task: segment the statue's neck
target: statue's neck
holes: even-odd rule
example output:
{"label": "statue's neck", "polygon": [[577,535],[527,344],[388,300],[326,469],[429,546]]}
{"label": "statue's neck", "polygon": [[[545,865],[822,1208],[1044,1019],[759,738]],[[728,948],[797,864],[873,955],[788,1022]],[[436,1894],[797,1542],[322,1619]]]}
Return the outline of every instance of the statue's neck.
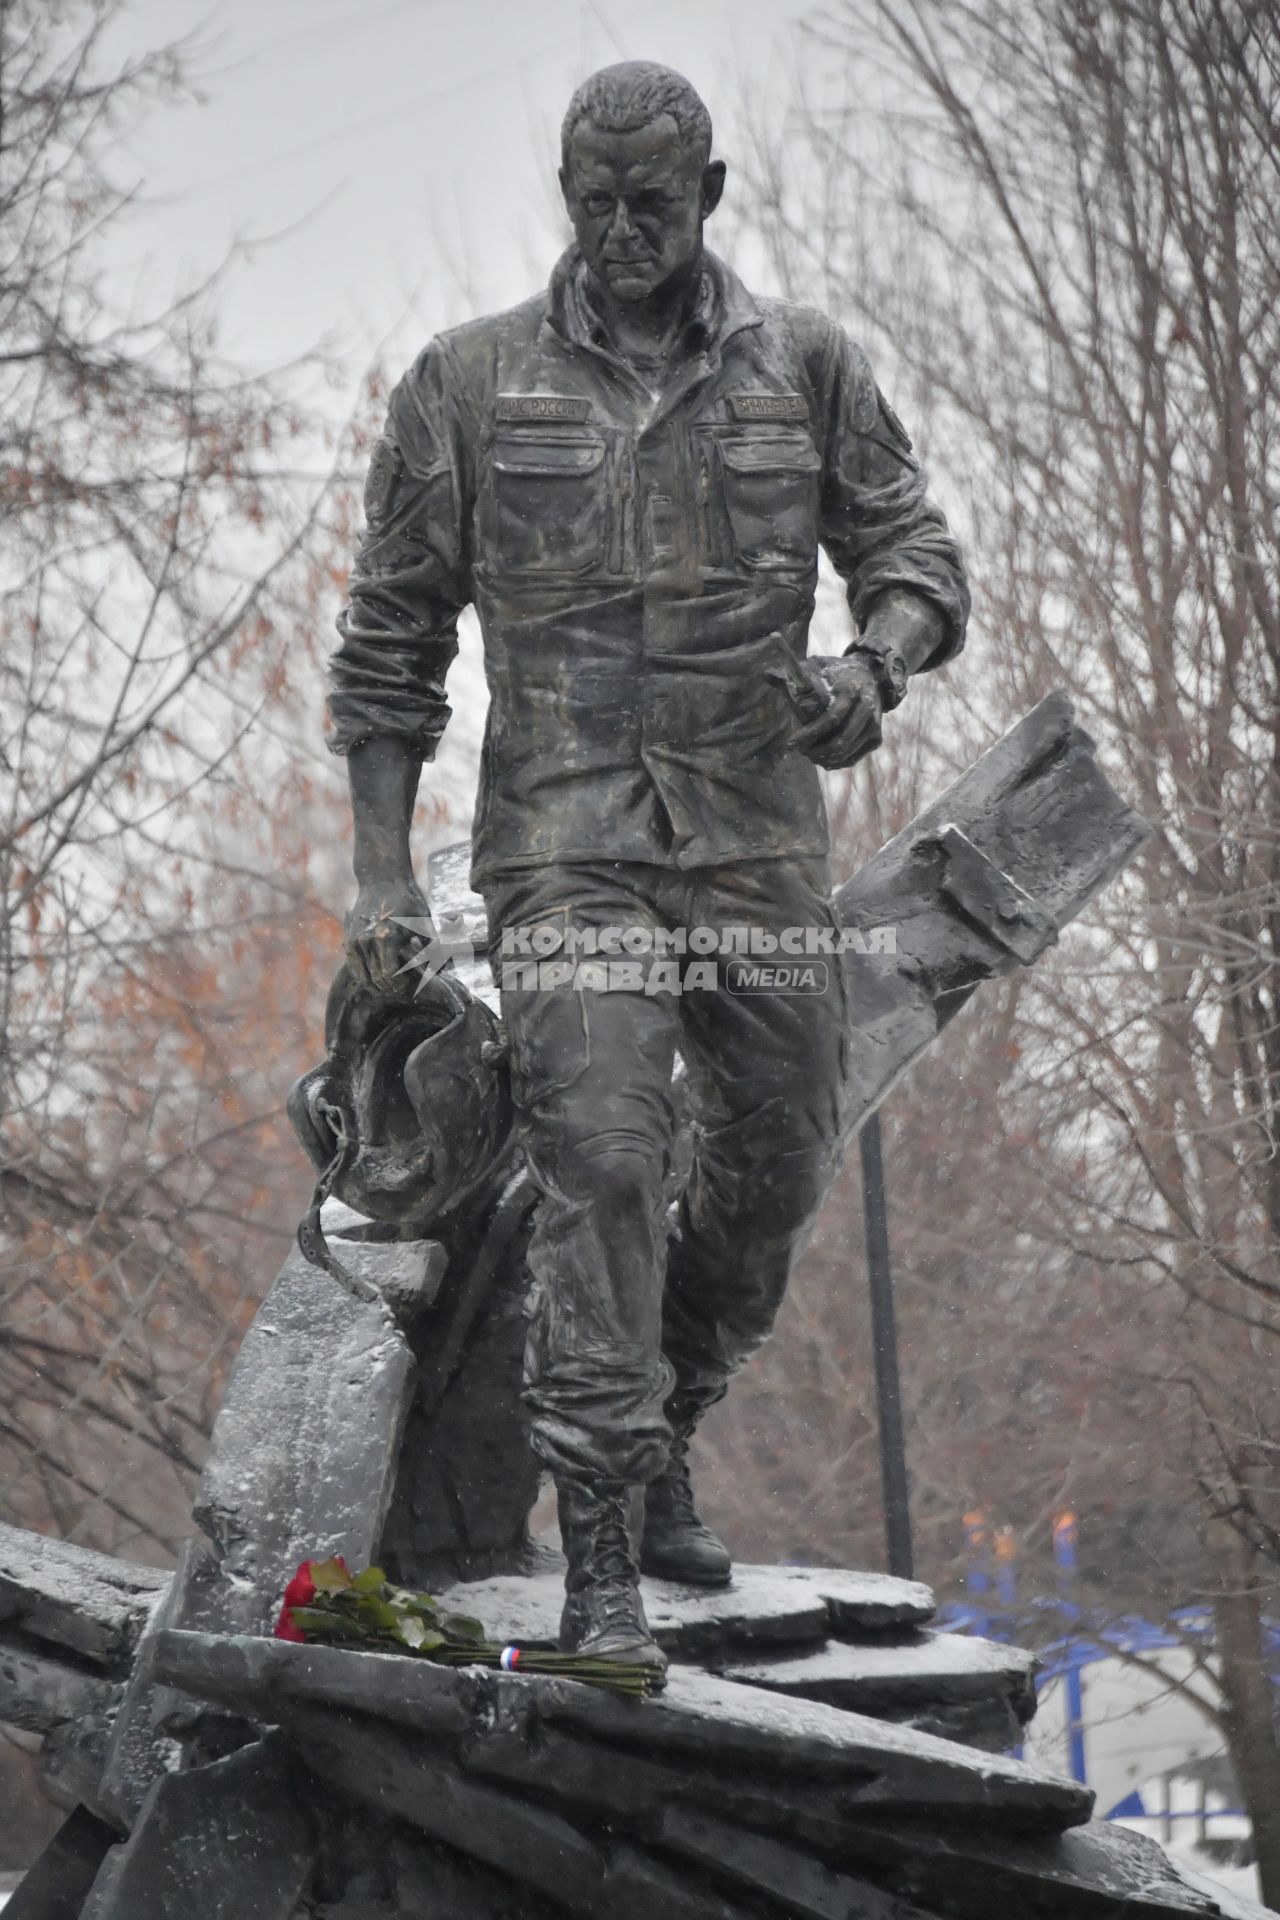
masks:
{"label": "statue's neck", "polygon": [[644,301],[624,302],[613,297],[607,287],[592,275],[591,299],[620,353],[648,361],[664,359],[696,310],[703,273],[703,258],[701,248],[686,268],[659,287]]}

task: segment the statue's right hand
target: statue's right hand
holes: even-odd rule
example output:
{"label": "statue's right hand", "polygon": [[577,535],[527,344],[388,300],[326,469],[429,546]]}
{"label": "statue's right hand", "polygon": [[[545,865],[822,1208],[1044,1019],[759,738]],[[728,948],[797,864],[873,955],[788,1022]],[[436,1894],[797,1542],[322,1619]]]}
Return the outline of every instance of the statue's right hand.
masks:
{"label": "statue's right hand", "polygon": [[390,998],[412,999],[421,976],[410,964],[417,953],[436,938],[427,900],[413,880],[362,884],[343,926],[347,966],[357,981]]}

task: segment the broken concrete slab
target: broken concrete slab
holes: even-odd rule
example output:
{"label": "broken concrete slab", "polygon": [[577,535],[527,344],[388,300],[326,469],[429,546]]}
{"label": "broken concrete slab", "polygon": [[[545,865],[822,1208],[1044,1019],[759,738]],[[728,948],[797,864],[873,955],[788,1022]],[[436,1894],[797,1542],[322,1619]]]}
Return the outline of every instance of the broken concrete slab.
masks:
{"label": "broken concrete slab", "polygon": [[[360,1299],[293,1250],[242,1342],[213,1432],[193,1511],[210,1542],[188,1541],[164,1601],[164,1625],[269,1634],[286,1585],[302,1559],[342,1554],[354,1569],[373,1561],[394,1484],[401,1437],[415,1381],[416,1363],[395,1314],[382,1298]],[[176,1765],[180,1749],[157,1728],[195,1718],[181,1703],[155,1689],[148,1634],[144,1638],[112,1736],[95,1805],[128,1826],[158,1774]],[[359,1250],[372,1260],[395,1264],[399,1248],[376,1244]]]}
{"label": "broken concrete slab", "polygon": [[[441,1764],[402,1734],[388,1747],[383,1729],[357,1789],[369,1810],[400,1812],[421,1831],[416,1845],[402,1825],[364,1831],[359,1850],[340,1840],[336,1850],[336,1870],[372,1845],[380,1848],[380,1870],[358,1872],[345,1897],[322,1888],[314,1906],[321,1920],[399,1920],[403,1914],[437,1913],[461,1920],[559,1920],[567,1913],[611,1920],[749,1920],[747,1909],[710,1886],[692,1886],[676,1862],[665,1863],[637,1845],[616,1842],[614,1823],[590,1822],[591,1832],[557,1817],[533,1799],[489,1791]],[[304,1734],[311,1763],[326,1782],[352,1765],[350,1748],[333,1753],[326,1741],[341,1738],[325,1715],[317,1745],[314,1731]],[[460,1832],[467,1852],[425,1836],[448,1828]],[[598,1777],[613,1774],[618,1758],[610,1755],[607,1764],[594,1763]],[[495,1848],[502,1870],[475,1857]],[[355,1722],[355,1748],[361,1748],[362,1725]],[[393,1769],[395,1783],[388,1787],[385,1768]]]}
{"label": "broken concrete slab", "polygon": [[[542,1736],[525,1743],[533,1772],[510,1792],[475,1777],[473,1753],[462,1767],[409,1729],[380,1723],[367,1714],[336,1716],[321,1705],[276,1703],[285,1733],[320,1780],[385,1816],[398,1818],[488,1866],[519,1878],[538,1894],[574,1915],[688,1916],[688,1920],[736,1920],[740,1910],[704,1889],[686,1888],[668,1905],[644,1905],[680,1883],[659,1865],[630,1849],[616,1854],[601,1836],[655,1824],[680,1790],[678,1772],[662,1780],[660,1793],[636,1794],[637,1769],[628,1756],[597,1747],[580,1755],[592,1791],[573,1820],[547,1807],[540,1791],[553,1782],[563,1790],[562,1754]],[[478,1741],[485,1749],[504,1715],[500,1706],[495,1713],[480,1711],[472,1720]],[[755,1811],[779,1804],[776,1794],[771,1802],[758,1795]]]}
{"label": "broken concrete slab", "polygon": [[[322,1864],[316,1888],[308,1895],[307,1914],[318,1920],[406,1920],[406,1916],[439,1916],[441,1920],[565,1920],[565,1906],[534,1893],[531,1888],[399,1823],[379,1820],[363,1807],[334,1834],[331,1860]],[[666,1863],[626,1844],[609,1849],[594,1912],[606,1920],[758,1920],[759,1907],[747,1909],[714,1888],[690,1886],[687,1871],[677,1863]]]}
{"label": "broken concrete slab", "polygon": [[861,1817],[860,1805],[852,1801],[848,1776],[834,1783],[813,1775],[783,1777],[761,1765],[745,1762],[731,1769],[678,1755],[658,1758],[586,1738],[579,1733],[538,1723],[533,1731],[498,1717],[480,1724],[455,1753],[464,1770],[555,1806],[574,1821],[590,1820],[596,1829],[610,1834],[629,1833],[639,1844],[660,1845],[666,1811],[673,1806],[697,1807],[751,1833],[769,1834],[787,1842],[806,1839],[806,1826],[818,1819],[827,1833]]}
{"label": "broken concrete slab", "polygon": [[65,1724],[107,1716],[117,1691],[105,1678],[49,1656],[34,1643],[21,1641],[12,1636],[0,1635],[0,1721],[45,1736]]}
{"label": "broken concrete slab", "polygon": [[691,1886],[687,1872],[676,1862],[663,1863],[635,1849],[622,1847],[612,1855],[605,1882],[605,1900],[601,1910],[612,1920],[675,1920],[752,1920],[746,1908],[712,1886]]}
{"label": "broken concrete slab", "polygon": [[177,1743],[158,1729],[153,1662],[158,1633],[176,1621],[183,1596],[183,1570],[195,1543],[187,1542],[174,1577],[153,1614],[139,1643],[135,1662],[106,1740],[101,1774],[88,1798],[94,1809],[128,1833],[155,1781],[180,1765],[183,1755]]}
{"label": "broken concrete slab", "polygon": [[81,1912],[81,1920],[172,1920],[180,1914],[203,1920],[290,1920],[310,1875],[318,1849],[317,1825],[306,1803],[297,1771],[282,1743],[274,1739],[249,1746],[227,1759],[183,1773],[170,1773],[154,1783],[129,1840],[107,1857]]}
{"label": "broken concrete slab", "polygon": [[[69,1721],[54,1729],[44,1740],[40,1760],[40,1776],[42,1784],[54,1803],[67,1808],[83,1805],[98,1818],[112,1825],[112,1818],[99,1797],[113,1721],[107,1716]],[[112,1696],[118,1700],[123,1689],[115,1688]]]}
{"label": "broken concrete slab", "polygon": [[1182,1878],[1192,1890],[1203,1894],[1214,1902],[1223,1920],[1274,1920],[1274,1912],[1248,1897],[1188,1868],[1181,1864],[1178,1869]]}
{"label": "broken concrete slab", "polygon": [[[873,1817],[854,1828],[831,1829],[825,1841],[881,1885],[891,1886],[956,1920],[989,1920],[992,1913],[1016,1913],[1020,1920],[1211,1920],[1221,1888],[1197,1888],[1156,1842],[1099,1819],[1058,1835],[1009,1835],[957,1826],[930,1830],[928,1847],[920,1847],[918,1836]],[[821,1830],[815,1825],[809,1836],[823,1846]]]}
{"label": "broken concrete slab", "polygon": [[779,1903],[792,1920],[918,1920],[936,1920],[936,1915],[841,1871],[796,1848],[678,1804],[667,1809],[660,1834],[664,1843],[697,1865],[729,1878],[752,1893]]}
{"label": "broken concrete slab", "polygon": [[411,1726],[425,1737],[446,1741],[460,1739],[473,1725],[476,1706],[473,1690],[477,1669],[446,1669],[408,1657],[285,1642],[254,1636],[229,1636],[171,1629],[158,1638],[154,1670],[161,1683],[237,1714],[254,1716],[268,1724],[280,1724],[292,1705],[323,1702],[339,1712],[372,1712],[394,1723]]}
{"label": "broken concrete slab", "polygon": [[917,1632],[878,1641],[828,1642],[816,1650],[727,1660],[715,1670],[736,1682],[898,1721],[953,1738],[1001,1751],[1016,1743],[1035,1710],[1036,1657],[1027,1651],[961,1634]]}
{"label": "broken concrete slab", "polygon": [[[654,1636],[668,1652],[692,1658],[724,1645],[750,1646],[759,1643],[821,1641],[827,1632],[828,1614],[822,1595],[811,1586],[776,1579],[771,1569],[738,1568],[732,1588],[714,1591],[677,1586],[665,1581],[644,1579],[643,1588],[646,1613]],[[563,1565],[555,1565],[534,1576],[501,1576],[451,1587],[439,1597],[450,1609],[482,1619],[490,1636],[498,1640],[555,1645],[564,1601]]]}
{"label": "broken concrete slab", "polygon": [[37,1640],[65,1648],[107,1669],[126,1662],[169,1578],[167,1572],[125,1562],[91,1550],[0,1523],[0,1620]]}
{"label": "broken concrete slab", "polygon": [[[424,1852],[455,1861],[458,1917],[609,1915],[611,1920],[742,1920],[757,1912],[824,1920],[829,1913],[916,1920],[989,1920],[993,1911],[1027,1920],[1210,1920],[1215,1908],[1159,1853],[1104,1824],[1082,1825],[1089,1799],[1073,1784],[794,1691],[806,1666],[852,1698],[888,1700],[906,1665],[910,1690],[944,1684],[958,1694],[1029,1677],[1031,1657],[961,1638],[898,1628],[836,1643],[746,1644],[733,1655],[734,1678],[676,1665],[663,1698],[639,1704],[565,1681],[438,1667],[417,1659],[172,1630],[156,1619],[141,1648],[148,1689],[212,1702],[225,1714],[278,1723],[293,1789],[309,1804],[320,1788],[302,1783],[300,1760],[373,1832],[400,1833],[415,1822]],[[307,1896],[292,1920],[399,1920],[403,1890],[356,1876],[347,1884],[333,1874],[326,1905]],[[103,1863],[88,1920],[135,1920],[143,1822]],[[219,1919],[228,1909],[215,1874],[210,1894],[188,1862],[174,1909]],[[813,1581],[839,1585],[811,1570],[788,1570],[781,1582],[807,1619]],[[147,1845],[166,1858],[194,1824],[182,1808],[172,1835],[154,1834]],[[153,1784],[149,1806],[169,1805],[172,1784],[209,1774],[200,1766]]]}
{"label": "broken concrete slab", "polygon": [[603,1911],[599,1903],[606,1865],[603,1850],[563,1817],[524,1799],[467,1777],[413,1733],[377,1722],[364,1715],[338,1718],[318,1705],[289,1707],[286,1730],[307,1767],[323,1782],[383,1815],[401,1819],[485,1865],[504,1872],[575,1913],[590,1914]]}
{"label": "broken concrete slab", "polygon": [[845,1131],[851,1135],[982,982],[1003,975],[1040,951],[1134,855],[1150,828],[1111,788],[1065,694],[1055,691],[1018,722],[949,788],[836,891],[835,902],[844,927],[861,932],[892,924],[897,932],[893,952],[846,952],[843,963],[851,1003],[859,1012],[851,1033]]}
{"label": "broken concrete slab", "polygon": [[523,1728],[531,1741],[544,1726],[671,1764],[728,1774],[736,1766],[764,1768],[781,1788],[790,1770],[810,1787],[821,1781],[840,1791],[845,1809],[947,1810],[970,1821],[1057,1830],[1087,1820],[1093,1797],[1083,1788],[1020,1762],[981,1753],[894,1724],[732,1683],[694,1669],[672,1668],[665,1693],[640,1705],[570,1681],[438,1666],[411,1657],[354,1652],[245,1638],[165,1632],[158,1637],[156,1671],[170,1684],[238,1711],[256,1700],[259,1714],[291,1728],[302,1705],[342,1706],[447,1742],[461,1715],[471,1736],[501,1721],[506,1732]]}
{"label": "broken concrete slab", "polygon": [[665,1693],[644,1704],[640,1715],[628,1715],[626,1702],[580,1687],[559,1692],[538,1711],[549,1723],[574,1725],[623,1746],[725,1766],[741,1763],[825,1778],[844,1789],[848,1809],[878,1805],[902,1810],[945,1809],[976,1824],[1029,1825],[1055,1831],[1087,1820],[1094,1796],[1077,1784],[1015,1760],[978,1751],[907,1728],[827,1706],[735,1684],[699,1670],[675,1666],[670,1672]]}
{"label": "broken concrete slab", "polygon": [[[651,1578],[642,1582],[647,1617],[654,1636],[667,1652],[680,1659],[708,1659],[727,1649],[772,1645],[821,1644],[830,1631],[844,1635],[914,1625],[931,1617],[935,1606],[929,1589],[917,1583],[820,1569],[739,1566],[728,1588],[709,1590]],[[479,1617],[495,1639],[555,1644],[563,1602],[563,1568],[557,1565],[535,1575],[503,1576],[449,1587],[440,1597],[451,1609]]]}
{"label": "broken concrete slab", "polygon": [[448,1263],[448,1252],[439,1242],[427,1239],[386,1239],[386,1230],[332,1196],[321,1209],[321,1223],[332,1254],[359,1286],[371,1288],[381,1297],[399,1324],[409,1325],[435,1303]]}
{"label": "broken concrete slab", "polygon": [[876,1716],[948,1740],[996,1754],[1010,1753],[1021,1745],[1025,1731],[1025,1721],[1005,1698],[993,1697],[937,1707],[921,1706],[901,1711],[877,1709]]}
{"label": "broken concrete slab", "polygon": [[563,1920],[563,1908],[541,1900],[527,1887],[398,1821],[378,1817],[365,1805],[345,1807],[327,1797],[333,1814],[324,1821],[321,1857],[306,1901],[306,1920],[402,1920],[418,1915],[450,1920]]}
{"label": "broken concrete slab", "polygon": [[1213,1911],[1158,1847],[1100,1821],[1058,1836],[975,1830],[931,1812],[925,1848],[919,1819],[888,1827],[882,1815],[842,1805],[814,1779],[776,1782],[746,1766],[710,1774],[686,1766],[683,1772],[611,1746],[606,1757],[544,1728],[530,1745],[504,1738],[500,1725],[490,1724],[465,1753],[465,1763],[535,1794],[553,1793],[614,1829],[638,1831],[649,1844],[671,1847],[727,1873],[758,1893],[781,1893],[787,1914],[930,1914],[962,1920],[989,1920],[992,1912],[1036,1920],[1207,1920]]}
{"label": "broken concrete slab", "polygon": [[943,893],[988,935],[1024,965],[1031,965],[1058,935],[1051,916],[980,849],[953,823],[940,827],[937,840],[944,856]]}
{"label": "broken concrete slab", "polygon": [[6,1920],[78,1920],[85,1901],[104,1860],[118,1838],[114,1830],[83,1807],[76,1808],[64,1822],[29,1869],[5,1906]]}
{"label": "broken concrete slab", "polygon": [[932,1590],[925,1584],[880,1573],[821,1568],[787,1567],[767,1570],[773,1578],[798,1586],[811,1586],[820,1593],[827,1605],[831,1634],[837,1638],[857,1638],[894,1629],[924,1626],[936,1613],[936,1602]]}
{"label": "broken concrete slab", "polygon": [[270,1632],[285,1585],[302,1558],[343,1554],[353,1568],[373,1561],[395,1474],[400,1436],[413,1387],[414,1363],[404,1336],[384,1303],[358,1301],[295,1250],[284,1265],[243,1341],[214,1430],[193,1511],[216,1551],[216,1593],[206,1588],[200,1604],[201,1625],[211,1625],[215,1606],[223,1631]]}

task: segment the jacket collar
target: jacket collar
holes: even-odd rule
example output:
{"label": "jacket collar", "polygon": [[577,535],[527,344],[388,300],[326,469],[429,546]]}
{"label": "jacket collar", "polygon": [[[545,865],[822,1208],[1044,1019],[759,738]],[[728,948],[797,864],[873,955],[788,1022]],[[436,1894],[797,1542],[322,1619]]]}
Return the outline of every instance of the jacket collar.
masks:
{"label": "jacket collar", "polygon": [[[762,309],[730,268],[714,254],[704,251],[702,280],[685,329],[685,343],[690,349],[714,354],[733,333],[762,324]],[[553,270],[549,286],[548,321],[570,344],[614,350],[606,324],[591,299],[591,276],[579,248],[575,243],[562,255]]]}

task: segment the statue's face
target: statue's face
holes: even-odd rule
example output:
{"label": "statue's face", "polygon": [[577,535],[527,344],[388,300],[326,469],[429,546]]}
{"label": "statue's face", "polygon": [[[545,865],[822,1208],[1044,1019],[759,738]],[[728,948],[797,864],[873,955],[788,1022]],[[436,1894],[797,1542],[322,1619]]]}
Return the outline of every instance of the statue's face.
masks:
{"label": "statue's face", "polygon": [[703,221],[718,202],[724,181],[724,163],[703,164],[701,148],[683,140],[674,119],[665,114],[646,126],[629,132],[607,132],[582,121],[571,136],[568,165],[560,170],[561,186],[578,243],[593,273],[619,301],[638,303],[687,270],[699,256]]}

